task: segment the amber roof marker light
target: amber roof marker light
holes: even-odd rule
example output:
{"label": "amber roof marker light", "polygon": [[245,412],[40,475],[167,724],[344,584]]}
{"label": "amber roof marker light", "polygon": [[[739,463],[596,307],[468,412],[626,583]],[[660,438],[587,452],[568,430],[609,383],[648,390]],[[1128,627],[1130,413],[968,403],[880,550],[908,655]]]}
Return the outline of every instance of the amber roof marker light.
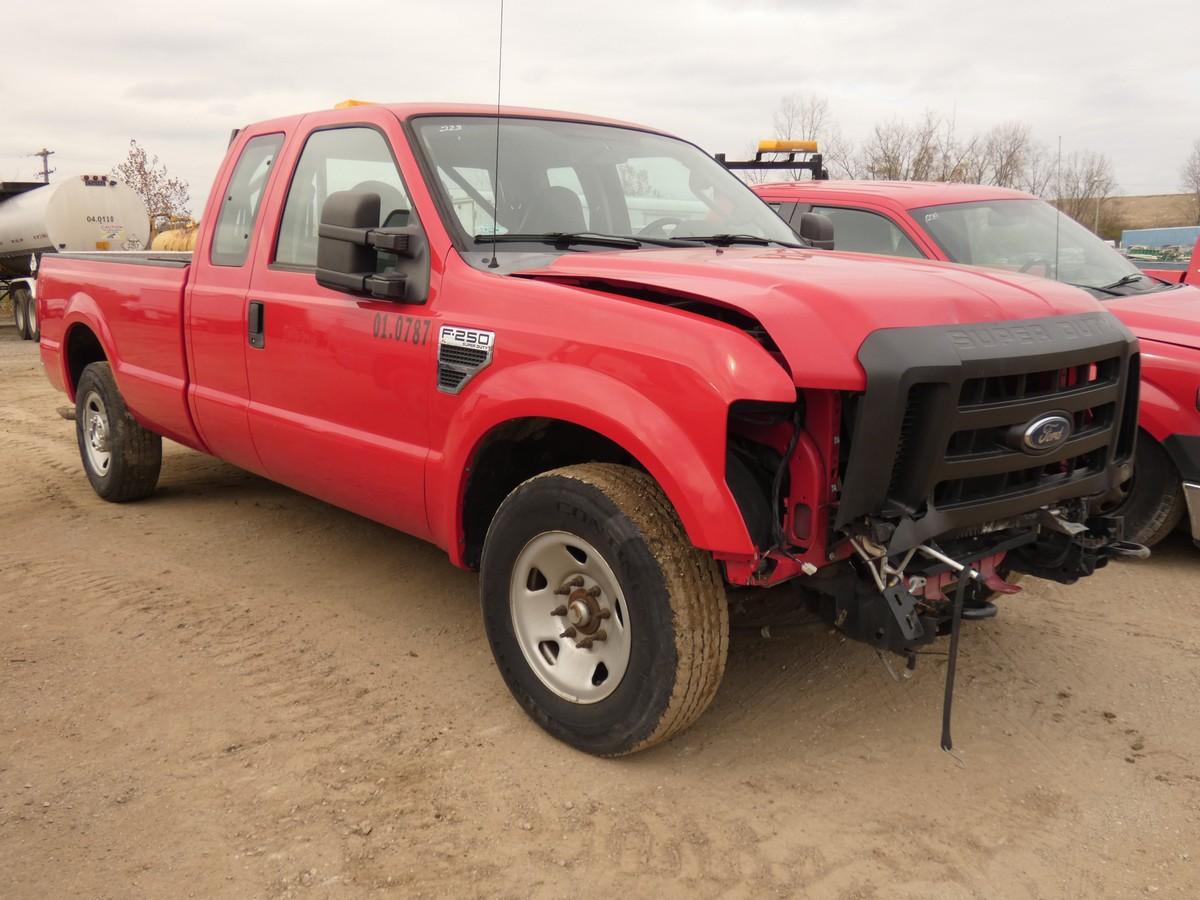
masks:
{"label": "amber roof marker light", "polygon": [[804,170],[810,172],[813,180],[829,180],[829,174],[823,163],[823,157],[819,150],[816,140],[764,139],[759,141],[754,158],[750,160],[728,160],[723,152],[714,155],[715,160],[729,170]]}

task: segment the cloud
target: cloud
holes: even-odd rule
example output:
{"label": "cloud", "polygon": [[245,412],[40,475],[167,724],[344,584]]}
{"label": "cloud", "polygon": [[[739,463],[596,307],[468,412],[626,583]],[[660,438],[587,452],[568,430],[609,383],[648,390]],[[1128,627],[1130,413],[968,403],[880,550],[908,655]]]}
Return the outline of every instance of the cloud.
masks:
{"label": "cloud", "polygon": [[[793,0],[569,3],[505,0],[504,102],[588,112],[655,125],[689,138],[712,151],[737,151],[766,134],[780,96],[801,91],[827,96],[845,134],[862,139],[877,121],[920,116],[926,108],[954,116],[960,131],[976,131],[1004,121],[1027,121],[1043,142],[1109,153],[1125,192],[1176,191],[1179,168],[1199,132],[1200,60],[1182,44],[1177,52],[1166,37],[1200,32],[1200,7],[1186,0],[1165,0],[1154,6],[1154,21],[1171,27],[1140,33],[1139,17],[1117,16],[1091,0],[1011,1],[1003,6],[940,0],[905,5],[879,0],[798,3]],[[60,173],[108,170],[134,137],[190,182],[195,206],[201,208],[231,128],[266,118],[329,106],[343,98],[492,102],[495,96],[498,1],[477,0],[260,3],[211,0],[203,5],[132,2],[98,17],[93,3],[56,3],[54,30],[45,33],[46,6],[18,5],[4,14],[6,34],[32,37],[8,41],[0,78],[5,126],[0,135],[0,179],[30,178],[39,163],[25,154],[49,145]]]}

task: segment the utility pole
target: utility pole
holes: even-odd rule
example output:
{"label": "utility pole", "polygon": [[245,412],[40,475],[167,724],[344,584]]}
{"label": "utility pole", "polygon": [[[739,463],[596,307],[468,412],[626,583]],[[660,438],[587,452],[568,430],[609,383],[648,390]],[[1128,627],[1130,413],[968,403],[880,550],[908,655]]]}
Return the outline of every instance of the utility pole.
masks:
{"label": "utility pole", "polygon": [[56,152],[45,148],[30,155],[34,156],[41,157],[42,161],[42,179],[44,183],[49,184],[49,175],[57,170],[49,168],[49,157]]}

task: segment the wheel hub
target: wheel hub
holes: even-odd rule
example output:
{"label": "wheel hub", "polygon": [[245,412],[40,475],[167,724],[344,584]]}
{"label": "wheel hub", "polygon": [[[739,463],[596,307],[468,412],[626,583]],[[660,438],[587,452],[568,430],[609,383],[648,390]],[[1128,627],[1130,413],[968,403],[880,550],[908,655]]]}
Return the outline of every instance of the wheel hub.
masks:
{"label": "wheel hub", "polygon": [[594,703],[610,695],[623,678],[629,663],[631,644],[628,615],[617,577],[595,548],[580,537],[560,530],[535,535],[517,557],[514,567],[510,595],[514,632],[527,662],[544,685],[558,695],[575,703]]}
{"label": "wheel hub", "polygon": [[88,440],[93,450],[103,453],[109,452],[109,441],[106,422],[98,412],[94,412],[89,416],[88,429]]}
{"label": "wheel hub", "polygon": [[571,625],[581,629],[585,628],[591,623],[593,618],[591,609],[585,599],[575,598],[568,605],[567,618]]}
{"label": "wheel hub", "polygon": [[82,400],[83,416],[83,449],[94,472],[101,476],[107,475],[112,460],[111,441],[106,406],[97,392],[91,392]]}

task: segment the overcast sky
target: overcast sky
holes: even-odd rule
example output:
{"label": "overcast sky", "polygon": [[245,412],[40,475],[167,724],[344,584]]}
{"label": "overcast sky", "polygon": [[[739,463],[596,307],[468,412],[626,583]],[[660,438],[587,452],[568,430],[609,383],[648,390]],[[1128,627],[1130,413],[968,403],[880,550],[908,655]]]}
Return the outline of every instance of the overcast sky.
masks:
{"label": "overcast sky", "polygon": [[[910,3],[882,0],[667,2],[506,0],[503,102],[580,111],[642,122],[688,137],[710,151],[739,152],[769,132],[773,111],[784,94],[805,93],[826,97],[846,136],[861,140],[876,121],[917,118],[926,108],[955,115],[959,132],[979,131],[1004,121],[1027,121],[1045,144],[1107,152],[1114,162],[1121,193],[1176,192],[1182,164],[1200,130],[1200,1],[1168,0],[1132,5],[1088,0],[1013,0],[1003,3],[944,0]],[[135,138],[191,184],[193,211],[200,213],[231,128],[265,118],[329,106],[344,98],[494,102],[499,0],[261,3],[225,0],[111,4],[6,2],[0,21],[6,40],[0,75],[0,180],[30,180],[41,164],[27,154],[48,145],[60,175],[108,171]]]}

